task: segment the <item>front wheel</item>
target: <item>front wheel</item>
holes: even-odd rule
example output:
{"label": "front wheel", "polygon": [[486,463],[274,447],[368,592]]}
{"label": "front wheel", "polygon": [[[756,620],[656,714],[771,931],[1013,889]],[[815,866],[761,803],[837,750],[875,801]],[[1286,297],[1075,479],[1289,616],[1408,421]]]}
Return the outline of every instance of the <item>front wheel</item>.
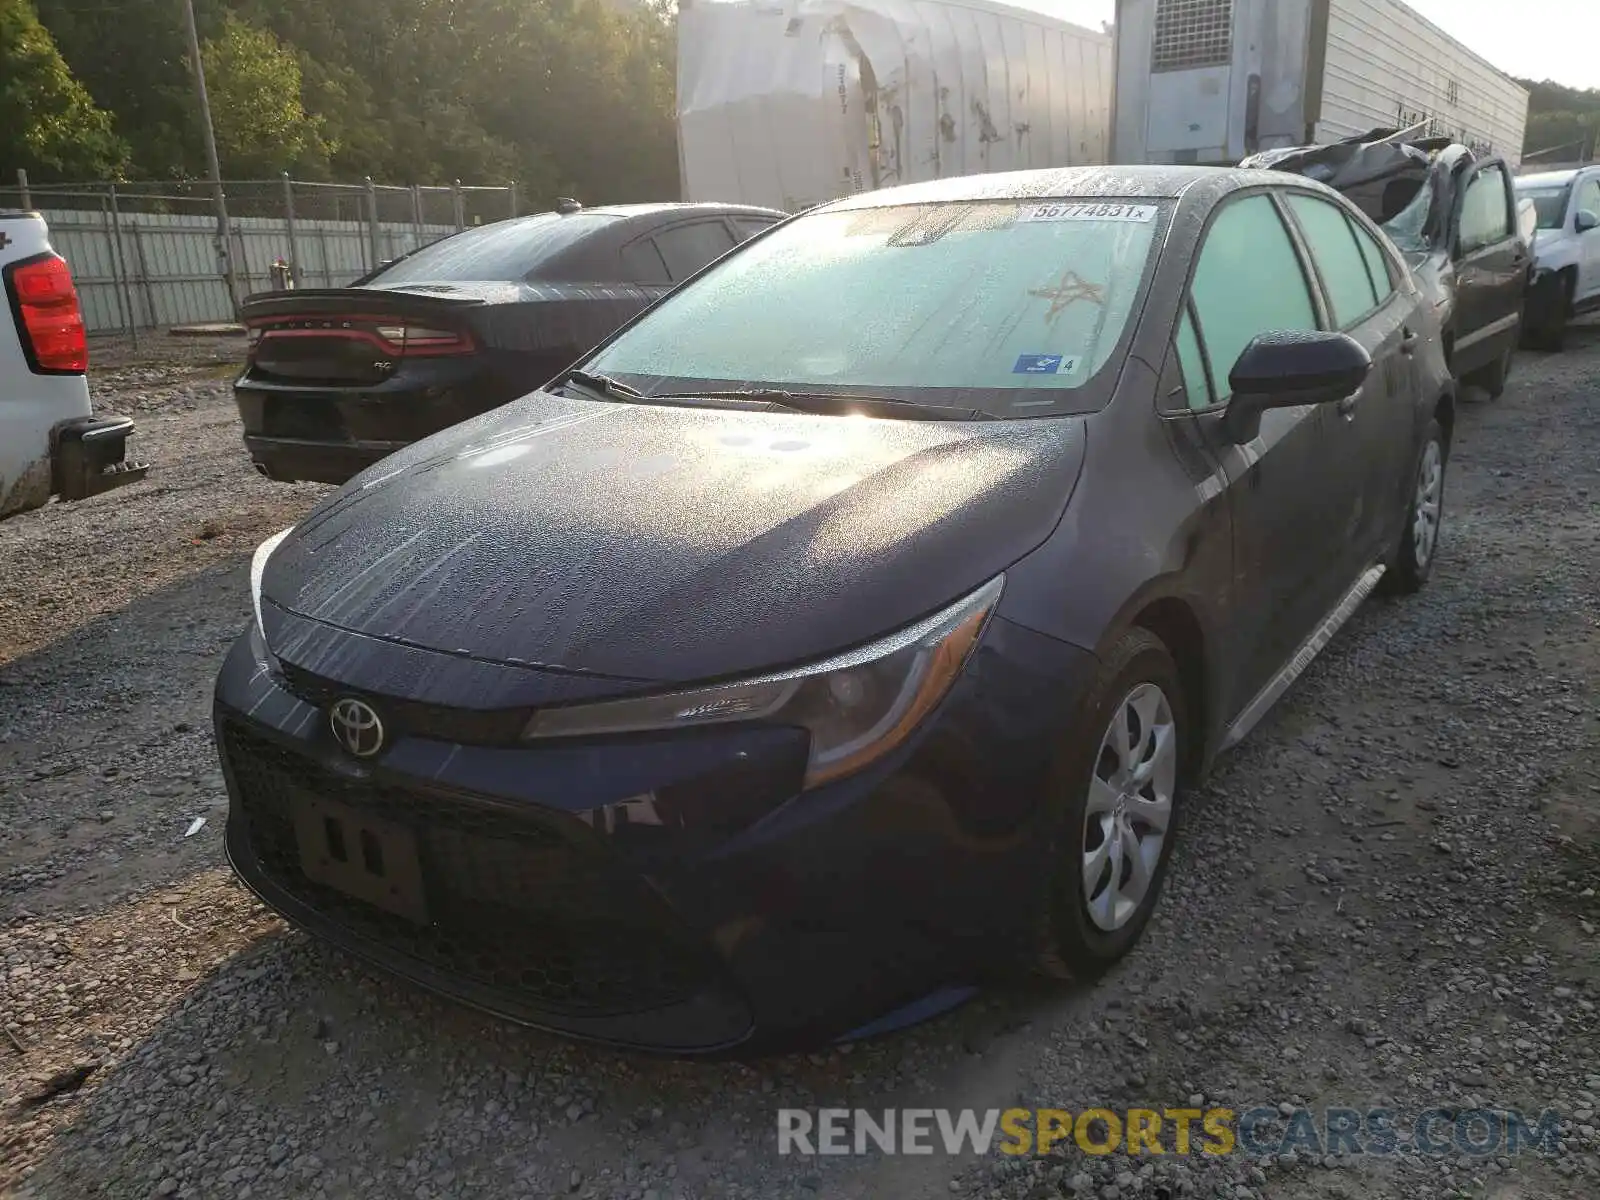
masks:
{"label": "front wheel", "polygon": [[1407,595],[1419,591],[1427,582],[1437,555],[1443,512],[1445,473],[1448,457],[1448,447],[1439,422],[1433,418],[1427,428],[1405,524],[1384,581],[1388,591]]}
{"label": "front wheel", "polygon": [[1104,660],[1076,728],[1070,731],[1057,778],[1049,885],[1037,966],[1044,974],[1059,978],[1095,976],[1121,958],[1137,941],[1155,908],[1173,846],[1180,778],[1187,727],[1183,693],[1172,657],[1161,641],[1143,629],[1125,633]]}

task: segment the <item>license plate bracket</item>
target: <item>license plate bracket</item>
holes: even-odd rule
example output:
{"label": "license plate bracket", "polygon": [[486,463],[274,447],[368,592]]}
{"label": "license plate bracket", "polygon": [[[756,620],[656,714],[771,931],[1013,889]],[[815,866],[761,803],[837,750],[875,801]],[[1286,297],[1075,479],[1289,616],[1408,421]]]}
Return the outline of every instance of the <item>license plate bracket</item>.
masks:
{"label": "license plate bracket", "polygon": [[371,816],[354,808],[313,796],[301,796],[293,803],[293,816],[302,869],[307,878],[420,925],[429,924],[416,834],[406,827]]}

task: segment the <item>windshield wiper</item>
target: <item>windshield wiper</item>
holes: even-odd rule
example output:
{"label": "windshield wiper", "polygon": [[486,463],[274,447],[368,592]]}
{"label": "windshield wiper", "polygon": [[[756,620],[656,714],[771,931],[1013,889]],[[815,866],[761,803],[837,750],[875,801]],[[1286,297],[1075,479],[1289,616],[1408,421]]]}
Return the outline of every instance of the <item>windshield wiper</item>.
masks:
{"label": "windshield wiper", "polygon": [[983,410],[927,404],[893,397],[867,394],[797,391],[774,388],[697,391],[651,395],[647,399],[678,401],[704,400],[713,401],[738,401],[769,405],[803,413],[830,414],[848,410],[850,405],[863,405],[927,414],[930,419],[965,420],[992,420],[1000,418]]}
{"label": "windshield wiper", "polygon": [[760,388],[659,393],[645,393],[606,375],[572,369],[560,385],[573,384],[610,399],[635,403],[668,402],[676,403],[725,401],[767,405],[797,412],[821,414],[847,411],[852,404],[895,409],[908,415],[923,414],[926,419],[966,420],[995,420],[996,416],[983,410],[926,404],[881,395],[797,391],[773,388]]}
{"label": "windshield wiper", "polygon": [[561,384],[575,383],[588,390],[612,399],[631,401],[650,399],[642,392],[608,376],[579,370],[571,370]]}

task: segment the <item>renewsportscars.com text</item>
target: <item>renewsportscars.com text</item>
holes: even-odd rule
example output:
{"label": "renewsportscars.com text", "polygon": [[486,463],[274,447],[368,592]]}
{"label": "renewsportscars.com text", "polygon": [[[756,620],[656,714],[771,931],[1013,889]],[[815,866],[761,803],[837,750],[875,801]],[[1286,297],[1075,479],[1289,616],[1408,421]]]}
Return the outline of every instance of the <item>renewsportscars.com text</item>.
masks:
{"label": "renewsportscars.com text", "polygon": [[949,1109],[781,1109],[777,1115],[778,1153],[807,1155],[930,1154],[1043,1154],[1074,1148],[1088,1155],[1226,1155],[1240,1152],[1255,1157],[1295,1152],[1303,1156],[1420,1154],[1515,1155],[1530,1150],[1554,1153],[1559,1149],[1561,1116],[1548,1109],[1532,1120],[1515,1111],[1492,1109],[1457,1110],[1437,1108],[1406,1115],[1390,1109],[1329,1108],[1318,1111],[1283,1104],[1238,1110],[1223,1108],[1091,1108],[1075,1112],[1062,1109],[953,1110]]}

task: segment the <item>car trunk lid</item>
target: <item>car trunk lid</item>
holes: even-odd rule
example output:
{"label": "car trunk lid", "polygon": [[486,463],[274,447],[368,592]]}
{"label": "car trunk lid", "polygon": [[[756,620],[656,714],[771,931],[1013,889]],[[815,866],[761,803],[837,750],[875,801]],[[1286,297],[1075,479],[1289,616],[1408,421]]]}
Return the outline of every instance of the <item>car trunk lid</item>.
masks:
{"label": "car trunk lid", "polygon": [[491,301],[483,289],[451,285],[436,288],[400,290],[371,287],[296,290],[253,296],[245,301],[241,314],[250,338],[248,371],[256,377],[308,385],[373,386],[384,382],[407,359],[467,355],[478,349],[467,315]]}

